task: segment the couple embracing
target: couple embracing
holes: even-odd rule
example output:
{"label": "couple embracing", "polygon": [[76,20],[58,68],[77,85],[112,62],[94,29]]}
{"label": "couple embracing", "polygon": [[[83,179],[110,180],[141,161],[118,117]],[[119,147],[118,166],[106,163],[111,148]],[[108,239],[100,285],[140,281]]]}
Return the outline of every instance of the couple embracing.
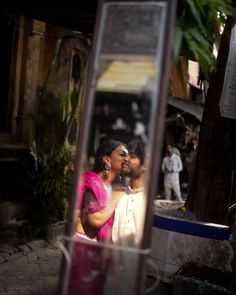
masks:
{"label": "couple embracing", "polygon": [[[94,253],[98,254],[94,249],[96,242],[107,242],[124,246],[139,247],[142,238],[146,204],[146,200],[144,196],[144,147],[143,142],[139,139],[133,139],[127,146],[120,141],[110,140],[105,140],[97,150],[95,156],[94,170],[84,173],[80,180],[77,195],[76,225],[75,236],[78,241],[78,246],[74,247],[74,251],[69,286],[69,294],[78,294],[72,290],[80,289],[82,294],[97,294],[98,290],[102,289],[103,279],[97,279],[91,277],[91,268],[97,269],[93,260],[92,266],[87,257],[89,253],[93,256]],[[117,185],[117,179],[122,176],[129,178],[129,185],[125,186],[121,186]],[[76,261],[79,256],[79,269]],[[85,279],[91,280],[91,285]],[[99,264],[98,268],[102,267]]]}

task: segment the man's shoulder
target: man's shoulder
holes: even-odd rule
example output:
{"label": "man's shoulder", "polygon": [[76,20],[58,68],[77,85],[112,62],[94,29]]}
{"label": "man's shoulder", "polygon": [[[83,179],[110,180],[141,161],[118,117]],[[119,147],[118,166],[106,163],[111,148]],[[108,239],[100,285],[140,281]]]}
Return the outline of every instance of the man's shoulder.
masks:
{"label": "man's shoulder", "polygon": [[168,156],[164,156],[163,161],[167,161],[168,160]]}
{"label": "man's shoulder", "polygon": [[181,157],[175,154],[172,154],[172,158],[179,159],[181,160]]}

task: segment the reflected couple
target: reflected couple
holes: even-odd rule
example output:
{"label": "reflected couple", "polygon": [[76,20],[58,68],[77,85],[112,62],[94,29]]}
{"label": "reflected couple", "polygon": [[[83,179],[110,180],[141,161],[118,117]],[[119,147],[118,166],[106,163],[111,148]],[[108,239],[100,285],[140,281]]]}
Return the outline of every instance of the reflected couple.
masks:
{"label": "reflected couple", "polygon": [[[76,237],[100,241],[105,241],[132,246],[139,244],[142,234],[142,228],[144,213],[145,206],[144,197],[144,145],[141,139],[136,138],[126,145],[119,141],[106,139],[97,150],[95,156],[95,162],[93,171],[87,172],[83,175],[78,186],[77,203],[77,208]],[[125,236],[129,236],[130,240],[125,241]],[[126,178],[125,183],[118,180]]]}
{"label": "reflected couple", "polygon": [[115,191],[112,190],[112,184],[119,175],[126,170],[128,170],[129,158],[128,150],[124,144],[118,141],[112,140],[105,140],[97,150],[95,156],[95,163],[93,171],[87,172],[81,178],[78,189],[77,200],[77,213],[76,236],[82,238],[100,241],[110,241],[111,237],[111,230],[114,219],[114,212],[122,195],[122,191],[119,190]]}
{"label": "reflected couple", "polygon": [[[146,205],[146,200],[144,196],[144,147],[143,142],[139,139],[135,139],[126,145],[122,142],[108,139],[103,142],[97,150],[95,154],[95,162],[93,171],[85,172],[82,176],[78,185],[77,200],[75,240],[72,258],[72,263],[69,282],[69,290],[68,294],[77,294],[79,290],[83,294],[103,294],[103,289],[107,274],[107,264],[111,258],[108,257],[104,258],[103,253],[101,248],[96,247],[96,242],[107,242],[119,245],[135,247],[139,247],[142,237]],[[82,243],[86,240],[94,241],[95,243]],[[119,181],[125,178],[126,182]]]}

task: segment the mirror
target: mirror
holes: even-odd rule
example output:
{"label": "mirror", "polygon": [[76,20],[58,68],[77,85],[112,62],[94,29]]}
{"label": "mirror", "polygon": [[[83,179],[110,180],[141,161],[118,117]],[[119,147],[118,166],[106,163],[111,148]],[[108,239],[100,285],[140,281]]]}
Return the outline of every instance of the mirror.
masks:
{"label": "mirror", "polygon": [[149,239],[152,216],[152,201],[157,179],[157,170],[160,151],[163,125],[166,88],[167,83],[166,74],[169,55],[170,23],[174,5],[168,6],[166,1],[147,2],[114,2],[106,1],[100,5],[100,10],[98,14],[93,55],[90,66],[90,77],[85,98],[85,104],[78,146],[78,162],[76,168],[76,180],[74,197],[72,207],[72,223],[66,239],[71,259],[70,265],[64,266],[68,281],[64,285],[64,294],[87,294],[91,292],[98,294],[138,294],[143,290],[145,272],[140,271],[148,253],[147,245],[150,243]]}
{"label": "mirror", "polygon": [[[95,53],[91,82],[90,87],[91,111],[89,115],[86,119],[90,121],[88,125],[87,136],[87,143],[85,144],[84,157],[86,160],[83,170],[79,172],[80,177],[86,170],[93,170],[93,165],[96,164],[96,151],[103,143],[104,139],[111,139],[119,141],[125,145],[124,153],[129,152],[127,145],[130,141],[138,139],[142,143],[143,153],[150,154],[150,145],[152,140],[153,110],[156,108],[157,100],[159,73],[161,53],[161,48],[163,36],[165,9],[165,3],[154,2],[148,3],[138,3],[134,2],[120,3],[113,3],[105,2],[103,6],[100,25]],[[110,170],[114,175],[112,182],[103,178],[103,183],[109,185],[116,181],[117,177],[122,176],[122,166],[119,171]],[[148,159],[142,154],[142,164],[147,171]],[[148,198],[144,196],[145,201],[143,206],[144,208],[141,219],[145,219],[145,204]],[[101,178],[105,167],[96,167],[96,171],[101,172]],[[103,159],[102,166],[107,161]],[[146,172],[144,179],[149,176]],[[122,183],[120,189],[126,184]],[[102,156],[111,156],[103,154]],[[108,162],[113,159],[107,159]],[[144,182],[141,187],[144,188]]]}

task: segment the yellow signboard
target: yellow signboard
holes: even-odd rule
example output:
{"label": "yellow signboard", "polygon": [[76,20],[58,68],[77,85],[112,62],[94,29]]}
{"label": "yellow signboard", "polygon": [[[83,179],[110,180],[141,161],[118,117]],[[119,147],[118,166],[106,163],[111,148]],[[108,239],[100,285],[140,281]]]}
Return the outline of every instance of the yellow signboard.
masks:
{"label": "yellow signboard", "polygon": [[110,91],[115,92],[119,91],[120,92],[126,92],[131,93],[147,91],[150,86],[151,82],[155,76],[155,66],[153,62],[149,61],[113,61],[106,70],[101,76],[98,80],[97,87],[96,89],[99,91],[109,92]]}

